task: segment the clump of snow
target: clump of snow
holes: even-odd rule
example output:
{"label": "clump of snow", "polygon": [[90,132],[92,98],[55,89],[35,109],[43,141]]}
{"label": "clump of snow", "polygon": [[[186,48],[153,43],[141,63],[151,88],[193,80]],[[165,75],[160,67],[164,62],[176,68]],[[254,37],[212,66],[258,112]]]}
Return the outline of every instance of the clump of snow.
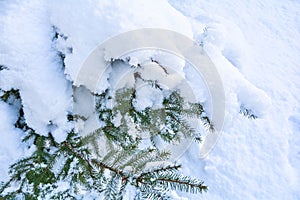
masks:
{"label": "clump of snow", "polygon": [[163,95],[162,91],[159,90],[147,84],[140,85],[142,86],[137,87],[136,97],[136,101],[134,105],[134,107],[138,110],[143,110],[147,108],[147,107],[152,108],[156,108],[161,106],[163,99],[164,96]]}
{"label": "clump of snow", "polygon": [[0,174],[1,180],[8,180],[8,167],[16,161],[16,160],[22,158],[20,157],[24,155],[24,147],[21,142],[22,140],[22,132],[14,127],[14,124],[17,120],[17,114],[13,107],[1,101],[0,102],[0,132],[2,140],[0,147],[0,163],[1,161],[0,170]]}
{"label": "clump of snow", "polygon": [[57,140],[61,141],[65,138],[68,128],[66,115],[71,107],[71,88],[70,83],[66,80],[56,51],[52,44],[52,39],[54,35],[53,29],[49,19],[48,10],[44,2],[37,1],[31,1],[30,3],[24,2],[15,3],[11,2],[7,8],[6,14],[1,19],[1,27],[3,27],[3,32],[1,32],[1,52],[3,52],[1,62],[9,66],[9,70],[1,75],[0,88],[7,90],[17,87],[20,91],[25,117],[27,124],[41,134],[48,134],[49,130],[49,124],[55,124],[58,128],[51,131]]}
{"label": "clump of snow", "polygon": [[65,62],[66,64],[66,72],[71,80],[76,80],[79,71],[81,66],[91,51],[95,49],[100,44],[111,37],[120,33],[141,28],[162,28],[176,31],[192,38],[193,34],[190,25],[185,17],[178,11],[171,6],[166,0],[161,1],[135,1],[133,4],[132,1],[113,1],[109,0],[89,2],[82,0],[76,2],[68,1],[63,2],[56,0],[49,3],[51,22],[57,26],[64,34],[68,35],[67,45],[73,48],[73,53],[66,56]]}

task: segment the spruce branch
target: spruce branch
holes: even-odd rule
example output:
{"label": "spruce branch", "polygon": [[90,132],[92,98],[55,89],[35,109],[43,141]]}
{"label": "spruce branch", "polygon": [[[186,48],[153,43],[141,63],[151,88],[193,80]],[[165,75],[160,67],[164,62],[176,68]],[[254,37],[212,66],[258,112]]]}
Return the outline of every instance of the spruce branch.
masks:
{"label": "spruce branch", "polygon": [[[18,161],[10,167],[10,180],[0,185],[0,198],[11,199],[21,198],[30,199],[44,198],[57,199],[74,199],[82,197],[80,191],[88,192],[95,191],[108,199],[122,199],[129,184],[136,188],[136,199],[167,199],[169,190],[176,190],[193,193],[206,191],[207,187],[201,181],[184,175],[179,171],[180,165],[168,163],[170,152],[157,148],[154,137],[173,144],[185,137],[195,137],[195,131],[189,123],[189,118],[195,117],[201,120],[204,124],[211,125],[210,119],[206,116],[202,104],[186,102],[180,95],[179,91],[168,91],[170,95],[164,97],[161,107],[157,108],[148,107],[142,110],[136,109],[135,104],[137,96],[135,87],[118,89],[112,97],[110,89],[97,96],[96,107],[99,119],[102,123],[101,127],[83,138],[73,130],[69,132],[64,142],[57,142],[51,133],[41,135],[26,124],[19,90],[13,90],[2,94],[1,99],[9,104],[18,108],[19,112],[19,118],[15,126],[27,133],[22,141],[35,147],[34,152],[29,156]],[[141,74],[136,72],[134,76],[162,92],[164,88],[159,85],[158,81],[144,79]],[[150,134],[151,145],[145,148],[141,143],[141,135],[145,133]],[[60,190],[58,182],[68,183],[68,188]],[[106,142],[104,146],[99,145],[100,138]],[[68,119],[75,119],[76,117],[68,114]],[[104,154],[98,148],[107,148]],[[108,102],[113,103],[108,106]],[[115,124],[117,120],[121,121]]]}
{"label": "spruce branch", "polygon": [[203,191],[207,191],[207,186],[204,185],[202,181],[197,181],[199,180],[194,179],[174,173],[168,173],[159,176],[156,181],[157,181],[160,183],[165,184],[170,188],[173,190],[177,190],[192,193],[198,193],[198,192],[202,193]]}

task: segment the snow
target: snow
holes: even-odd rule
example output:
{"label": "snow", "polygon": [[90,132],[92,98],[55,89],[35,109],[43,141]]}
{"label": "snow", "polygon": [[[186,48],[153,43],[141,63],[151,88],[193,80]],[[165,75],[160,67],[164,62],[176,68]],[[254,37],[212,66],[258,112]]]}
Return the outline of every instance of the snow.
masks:
{"label": "snow", "polygon": [[0,130],[2,141],[1,139],[0,154],[0,159],[1,163],[0,168],[0,174],[1,180],[4,180],[9,178],[8,173],[8,167],[12,164],[18,159],[19,159],[22,154],[24,150],[24,145],[21,144],[21,140],[20,138],[22,134],[22,132],[16,129],[13,125],[17,119],[16,116],[15,110],[11,109],[10,108],[6,103],[2,102],[0,102],[0,119],[1,123],[0,126]]}
{"label": "snow", "polygon": [[[226,94],[226,118],[222,135],[217,145],[205,160],[198,175],[202,175],[209,186],[209,192],[203,195],[203,199],[299,199],[299,132],[299,128],[295,123],[291,126],[290,118],[299,112],[299,80],[299,35],[299,3],[290,1],[266,3],[256,1],[240,3],[232,1],[224,1],[216,5],[213,1],[209,2],[203,2],[189,1],[184,4],[178,1],[169,1],[179,10],[193,21],[201,22],[208,27],[207,36],[204,42],[205,48],[218,69],[223,80]],[[260,117],[255,120],[250,120],[238,114],[239,107],[242,103]]]}
{"label": "snow", "polygon": [[30,2],[21,2],[17,4],[13,2],[8,3],[6,10],[7,14],[1,17],[1,27],[3,27],[1,34],[1,62],[5,64],[9,69],[2,73],[1,72],[0,87],[6,91],[12,88],[16,88],[20,89],[25,116],[27,124],[41,134],[46,134],[49,132],[48,128],[51,123],[61,128],[53,131],[53,135],[61,142],[66,137],[65,131],[68,129],[66,114],[70,109],[71,101],[71,91],[70,83],[66,80],[58,59],[57,53],[52,45],[52,38],[54,34],[47,12],[45,5],[39,1],[32,1]]}
{"label": "snow", "polygon": [[[79,69],[89,54],[100,44],[111,37],[123,32],[141,28],[162,28],[176,31],[191,37],[193,36],[192,31],[187,19],[178,11],[171,6],[166,0],[146,1],[139,2],[137,1],[133,3],[129,0],[119,1],[103,0],[105,1],[89,1],[89,4],[84,0],[76,1],[76,4],[70,0],[63,2],[56,0],[49,3],[51,22],[61,29],[61,31],[68,36],[67,44],[73,48],[73,54],[69,55],[65,60],[66,66],[66,72],[69,76],[71,80],[75,80],[79,71]],[[128,7],[130,4],[130,9],[123,9]],[[64,14],[68,12],[68,16]]]}
{"label": "snow", "polygon": [[[222,132],[217,144],[207,157],[199,159],[199,145],[193,144],[178,162],[182,164],[184,174],[203,179],[209,187],[208,192],[196,196],[178,192],[172,192],[173,199],[300,199],[300,96],[300,66],[300,3],[296,1],[226,1],[167,0],[159,1],[111,1],[107,0],[95,1],[45,1],[32,0],[28,1],[0,1],[0,64],[8,68],[0,71],[0,86],[1,90],[19,89],[23,104],[26,122],[40,134],[47,134],[50,130],[58,141],[62,141],[71,126],[67,121],[66,115],[72,111],[72,84],[76,79],[81,66],[92,50],[104,41],[120,33],[140,28],[162,28],[175,31],[195,39],[197,43],[201,44],[215,65],[222,79],[226,97],[225,121]],[[206,109],[211,109],[210,101],[205,84],[182,59],[172,59],[163,52],[156,51],[140,52],[131,53],[129,64],[136,66],[147,63],[151,57],[161,64],[173,66],[172,70],[179,70],[173,75],[174,81],[163,79],[169,87],[175,87],[181,79],[185,79],[195,93],[195,98],[204,102]],[[0,101],[0,134],[5,140],[0,140],[0,174],[1,180],[7,179],[8,166],[24,155],[25,146],[21,144],[22,132],[13,126],[17,118],[17,113],[12,106]],[[105,81],[99,83],[103,88],[119,80],[122,69],[115,71],[108,69],[104,77],[113,76],[114,81],[109,83]],[[240,113],[241,106],[250,110],[258,117],[252,120]],[[75,97],[82,102],[92,102],[92,96],[75,93]],[[93,110],[78,110],[74,111],[85,116],[93,115]],[[58,52],[66,53],[65,68],[63,68]],[[152,105],[151,98],[158,101],[162,96],[148,98],[142,106]],[[139,92],[140,97],[150,95],[143,86]],[[62,35],[55,41],[53,25]],[[86,122],[94,125],[98,122],[94,119]],[[80,87],[79,92],[88,93],[84,87]],[[89,125],[82,123],[79,130]],[[152,70],[148,77],[156,75]]]}

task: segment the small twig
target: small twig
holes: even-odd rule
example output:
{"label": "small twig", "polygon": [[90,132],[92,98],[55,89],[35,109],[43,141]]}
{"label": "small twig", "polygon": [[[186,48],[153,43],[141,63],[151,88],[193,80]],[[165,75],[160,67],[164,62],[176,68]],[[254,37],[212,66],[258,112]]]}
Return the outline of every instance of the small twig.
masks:
{"label": "small twig", "polygon": [[162,65],[156,60],[154,60],[151,56],[151,62],[153,62],[159,65],[168,76],[169,74],[166,68]]}

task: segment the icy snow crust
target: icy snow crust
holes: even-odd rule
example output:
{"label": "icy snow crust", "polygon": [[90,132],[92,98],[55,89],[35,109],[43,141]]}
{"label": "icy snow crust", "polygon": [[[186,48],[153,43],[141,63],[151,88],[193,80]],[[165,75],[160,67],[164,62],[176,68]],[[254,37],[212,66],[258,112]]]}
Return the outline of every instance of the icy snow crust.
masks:
{"label": "icy snow crust", "polygon": [[[75,1],[32,1],[0,1],[0,64],[8,68],[0,71],[0,89],[7,90],[13,88],[20,89],[26,122],[40,134],[47,134],[50,126],[56,139],[63,140],[71,126],[67,121],[66,115],[72,110],[72,83],[76,78],[81,65],[92,50],[103,41],[122,32],[142,28],[162,28],[176,31],[192,38],[202,45],[216,66],[223,81],[226,97],[226,118],[221,138],[211,153],[203,160],[199,160],[199,147],[194,144],[179,161],[183,166],[184,173],[204,180],[209,187],[208,192],[197,196],[173,192],[173,199],[300,199],[300,110],[299,101],[300,85],[299,81],[300,71],[300,19],[300,4],[295,1],[271,1],[267,2],[255,1],[240,3],[232,1],[213,2],[189,0],[184,2],[175,0],[165,1]],[[18,114],[12,107],[0,101],[0,133],[2,138],[0,148],[0,176],[2,181],[7,179],[8,166],[26,154],[25,145],[21,143],[22,133],[13,126]],[[194,89],[202,87],[203,83],[191,73],[192,69],[181,64],[186,81],[194,83]],[[132,65],[143,62],[144,57],[154,56],[163,63],[165,58],[156,53],[150,55],[138,54],[130,61]],[[53,25],[68,38],[53,40],[54,34]],[[241,107],[250,110],[258,118],[252,119],[240,113]],[[58,54],[58,50],[66,54],[64,69]],[[206,102],[208,97],[205,93],[198,93],[196,98]],[[131,199],[130,190],[125,199]],[[68,51],[72,47],[72,52]]]}

